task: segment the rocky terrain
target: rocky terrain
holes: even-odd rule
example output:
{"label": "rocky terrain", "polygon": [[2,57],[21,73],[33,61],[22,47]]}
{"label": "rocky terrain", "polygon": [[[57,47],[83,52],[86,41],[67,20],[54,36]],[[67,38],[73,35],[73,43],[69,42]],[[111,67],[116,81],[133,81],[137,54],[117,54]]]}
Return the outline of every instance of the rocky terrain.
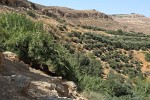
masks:
{"label": "rocky terrain", "polygon": [[52,77],[47,75],[42,72],[31,68],[23,62],[22,61],[18,61],[17,55],[13,53],[9,52],[6,52],[2,53],[1,51],[0,56],[0,96],[1,100],[44,100],[85,100],[81,95],[77,93],[77,88],[74,82],[64,80],[63,81],[61,77]]}
{"label": "rocky terrain", "polygon": [[64,19],[65,21],[73,25],[78,26],[78,25],[81,26],[94,26],[101,27],[107,29],[118,29],[116,28],[122,29],[122,27],[116,22],[111,18],[111,16],[105,14],[95,10],[96,9],[90,10],[76,10],[68,8],[60,7],[47,7],[43,9],[42,8],[42,13],[43,11],[45,15],[52,17]]}

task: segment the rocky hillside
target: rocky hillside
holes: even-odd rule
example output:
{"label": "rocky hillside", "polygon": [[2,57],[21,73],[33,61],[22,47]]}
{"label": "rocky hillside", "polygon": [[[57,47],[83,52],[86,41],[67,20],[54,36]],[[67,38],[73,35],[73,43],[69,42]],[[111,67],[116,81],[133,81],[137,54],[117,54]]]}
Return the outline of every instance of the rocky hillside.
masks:
{"label": "rocky hillside", "polygon": [[31,10],[36,10],[37,12],[38,13],[43,15],[43,14],[48,16],[51,17],[58,19],[62,19],[62,20],[67,22],[71,24],[71,25],[90,26],[94,26],[103,28],[109,30],[116,30],[121,29],[125,31],[131,31],[147,33],[148,35],[149,31],[150,31],[148,27],[150,26],[150,18],[148,18],[142,15],[131,13],[133,14],[125,14],[107,15],[98,11],[94,10],[96,9],[90,10],[76,10],[69,8],[64,7],[50,6],[51,7],[44,6],[30,2],[26,0],[1,0],[0,2],[1,4],[10,6],[15,7],[22,7],[27,8]]}
{"label": "rocky hillside", "polygon": [[47,7],[43,9],[42,8],[42,12],[46,15],[50,17],[60,18],[63,19],[67,22],[73,25],[78,26],[78,25],[81,26],[94,26],[101,27],[107,29],[118,29],[116,28],[122,29],[122,27],[113,20],[110,16],[100,12],[93,9],[94,10],[76,10],[68,8],[62,7]]}
{"label": "rocky hillside", "polygon": [[77,88],[74,82],[64,80],[63,81],[61,77],[52,77],[47,75],[42,72],[31,68],[23,62],[22,61],[18,61],[18,58],[16,54],[9,52],[3,52],[5,53],[0,53],[0,92],[1,92],[0,96],[1,100],[44,100],[85,100],[81,95],[77,93]]}

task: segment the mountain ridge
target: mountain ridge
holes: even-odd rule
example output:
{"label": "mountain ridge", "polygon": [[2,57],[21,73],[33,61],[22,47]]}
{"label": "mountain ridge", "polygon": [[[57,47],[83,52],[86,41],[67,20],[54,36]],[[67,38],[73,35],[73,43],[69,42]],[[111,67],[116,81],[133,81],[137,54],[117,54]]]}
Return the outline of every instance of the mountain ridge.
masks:
{"label": "mountain ridge", "polygon": [[[145,23],[148,21],[150,21],[150,18],[146,17],[143,15],[133,13],[129,14],[118,14],[108,15],[104,13],[98,11],[94,9],[90,10],[77,10],[65,7],[51,6],[44,6],[39,4],[33,3],[29,1],[25,0],[1,0],[0,3],[6,5],[14,7],[22,7],[27,8],[31,10],[36,10],[37,12],[41,12],[41,14],[44,14],[50,17],[52,17],[62,19],[73,25],[78,26],[76,25],[85,26],[94,26],[103,28],[109,30],[119,30],[119,29],[130,32],[130,31],[146,33],[147,34],[149,34],[150,30],[148,28],[150,25],[150,23]],[[131,18],[135,21],[133,22],[128,21],[132,19],[129,19],[130,18]],[[142,28],[138,28],[141,26],[142,26]],[[144,24],[141,24],[142,22]],[[128,18],[128,19],[124,19],[127,18]],[[126,22],[127,20],[127,24]],[[139,23],[140,21],[141,23]]]}

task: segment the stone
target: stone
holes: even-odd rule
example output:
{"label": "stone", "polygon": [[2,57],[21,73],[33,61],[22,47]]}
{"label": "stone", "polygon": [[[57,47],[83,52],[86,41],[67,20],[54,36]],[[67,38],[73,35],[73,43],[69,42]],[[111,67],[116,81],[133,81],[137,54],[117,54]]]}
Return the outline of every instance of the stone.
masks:
{"label": "stone", "polygon": [[56,90],[52,90],[51,93],[52,96],[57,96],[58,98],[58,92]]}
{"label": "stone", "polygon": [[7,52],[3,52],[4,57],[9,60],[12,61],[19,61],[19,57],[14,53],[6,51]]}
{"label": "stone", "polygon": [[19,90],[20,91],[24,94],[27,95],[28,93],[28,91],[30,87],[31,79],[30,78],[23,75],[15,75],[17,76],[12,76],[12,80],[14,78],[15,83],[17,86]]}
{"label": "stone", "polygon": [[59,94],[61,97],[70,97],[68,86],[64,84],[57,84],[56,86],[56,90]]}
{"label": "stone", "polygon": [[56,84],[52,83],[46,86],[45,87],[51,90],[55,90],[56,86]]}
{"label": "stone", "polygon": [[68,87],[74,91],[78,90],[77,89],[77,87],[74,82],[70,81],[65,82],[66,85],[68,85]]}

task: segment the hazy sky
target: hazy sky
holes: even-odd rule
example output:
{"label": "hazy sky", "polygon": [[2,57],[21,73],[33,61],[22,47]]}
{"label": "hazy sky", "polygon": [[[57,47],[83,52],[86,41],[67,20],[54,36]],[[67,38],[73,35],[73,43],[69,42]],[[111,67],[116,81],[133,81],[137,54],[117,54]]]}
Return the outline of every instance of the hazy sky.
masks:
{"label": "hazy sky", "polygon": [[136,13],[143,14],[149,17],[150,17],[150,0],[28,0],[30,1],[44,5],[49,6],[59,6],[68,7],[76,9],[83,9],[81,10],[88,9],[95,9],[101,12],[103,12],[107,14],[125,14]]}

